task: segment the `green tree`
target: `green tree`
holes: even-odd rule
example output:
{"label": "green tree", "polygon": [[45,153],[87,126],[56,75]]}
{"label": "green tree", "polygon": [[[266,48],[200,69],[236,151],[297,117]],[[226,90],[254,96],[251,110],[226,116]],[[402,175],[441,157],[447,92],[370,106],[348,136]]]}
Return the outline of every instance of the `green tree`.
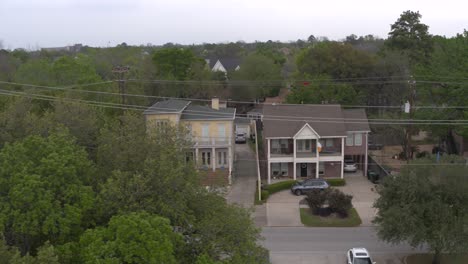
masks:
{"label": "green tree", "polygon": [[468,239],[468,232],[466,228],[468,216],[468,182],[466,178],[468,174],[468,169],[463,158],[458,156],[442,156],[439,162],[436,162],[435,157],[417,160],[404,167],[400,174],[386,178],[377,192],[381,195],[373,205],[379,210],[374,221],[377,225],[378,236],[385,241],[392,243],[408,242],[412,247],[419,247],[426,246],[435,253],[432,264],[440,264],[440,254],[445,253],[466,252]]}
{"label": "green tree", "polygon": [[47,240],[54,244],[62,243],[79,236],[82,231],[82,226],[93,220],[87,213],[93,208],[94,198],[93,190],[87,186],[93,177],[93,166],[87,158],[86,152],[75,144],[74,140],[63,130],[46,137],[31,136],[21,141],[5,145],[0,154],[0,227],[9,245],[17,246],[23,254],[32,253]]}
{"label": "green tree", "polygon": [[178,48],[164,48],[156,51],[153,56],[153,61],[156,67],[158,77],[177,80],[191,80],[193,75],[192,68],[197,67],[197,65],[205,65],[205,61],[202,59],[195,56],[192,51],[188,49]]}
{"label": "green tree", "polygon": [[83,263],[177,263],[175,253],[177,244],[180,243],[181,236],[173,232],[168,219],[142,212],[113,216],[106,227],[99,227],[87,230],[81,237],[79,242],[80,254]]}
{"label": "green tree", "polygon": [[395,23],[391,25],[391,30],[388,35],[389,35],[385,45],[390,49],[397,50],[406,55],[409,59],[411,64],[422,63],[427,62],[433,49],[433,44],[432,37],[428,31],[429,27],[426,25],[420,22],[421,16],[420,12],[414,12],[410,10],[403,12]]}
{"label": "green tree", "polygon": [[278,95],[282,79],[280,66],[274,63],[272,59],[263,55],[257,54],[251,54],[244,59],[240,68],[240,69],[232,74],[231,93],[233,98],[237,100],[251,100],[261,98],[268,96],[274,96]]}

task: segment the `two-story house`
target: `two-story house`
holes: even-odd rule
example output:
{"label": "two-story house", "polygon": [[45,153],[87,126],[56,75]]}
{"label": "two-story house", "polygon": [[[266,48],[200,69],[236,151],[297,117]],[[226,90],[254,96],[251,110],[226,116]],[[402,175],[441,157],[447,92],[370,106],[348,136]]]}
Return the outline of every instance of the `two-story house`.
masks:
{"label": "two-story house", "polygon": [[269,184],[272,178],[287,177],[294,179],[302,177],[313,178],[326,177],[343,178],[344,162],[345,158],[352,158],[365,175],[367,167],[367,139],[370,131],[365,111],[360,109],[343,110],[340,105],[265,105],[263,109],[263,130],[265,151],[267,160],[267,178]]}
{"label": "two-story house", "polygon": [[[209,176],[223,177],[230,184],[233,164],[234,152],[234,121],[236,113],[236,109],[232,108],[226,108],[224,104],[220,103],[219,98],[212,98],[211,106],[195,105],[191,101],[179,100],[171,100],[159,101],[144,111],[147,127],[148,129],[169,124],[177,126],[182,125],[188,129],[193,146],[186,151],[186,159],[194,161],[198,169],[206,170]],[[217,173],[210,173],[211,171]]]}

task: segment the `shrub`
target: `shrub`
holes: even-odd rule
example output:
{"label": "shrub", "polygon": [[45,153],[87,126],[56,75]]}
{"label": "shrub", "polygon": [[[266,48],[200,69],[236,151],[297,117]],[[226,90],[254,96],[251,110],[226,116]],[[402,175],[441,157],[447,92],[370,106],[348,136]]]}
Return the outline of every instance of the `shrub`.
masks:
{"label": "shrub", "polygon": [[313,189],[307,193],[307,197],[305,199],[311,210],[312,214],[319,215],[321,215],[321,210],[327,199],[328,189],[323,191],[317,189]]}
{"label": "shrub", "polygon": [[333,212],[336,212],[339,216],[343,218],[348,216],[348,211],[352,208],[352,204],[351,201],[353,197],[350,195],[345,194],[337,189],[334,189],[329,192],[328,193],[327,198],[328,204],[330,208]]}
{"label": "shrub", "polygon": [[270,193],[268,193],[270,192],[266,190],[262,190],[261,193],[261,200],[265,201],[266,200],[268,199]]}
{"label": "shrub", "polygon": [[329,185],[332,186],[342,186],[346,185],[346,183],[345,179],[344,179],[338,178],[340,179],[330,179],[326,180]]}
{"label": "shrub", "polygon": [[290,189],[296,182],[295,180],[286,180],[288,181],[284,181],[268,185],[265,189],[269,191],[269,194],[271,194],[284,190]]}

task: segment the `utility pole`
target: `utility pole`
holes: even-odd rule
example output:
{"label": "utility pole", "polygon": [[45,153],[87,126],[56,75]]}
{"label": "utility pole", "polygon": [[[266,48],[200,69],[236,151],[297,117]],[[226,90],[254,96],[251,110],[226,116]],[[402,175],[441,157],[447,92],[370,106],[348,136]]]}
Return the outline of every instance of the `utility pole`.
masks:
{"label": "utility pole", "polygon": [[116,74],[118,78],[118,82],[119,92],[121,95],[121,103],[122,105],[126,105],[125,88],[125,84],[124,75],[129,71],[130,67],[128,66],[115,66],[114,68],[113,66],[112,72]]}
{"label": "utility pole", "polygon": [[413,77],[414,76],[410,76],[410,78],[408,81],[410,91],[409,96],[408,102],[409,106],[409,124],[406,130],[406,134],[407,146],[406,152],[407,164],[408,162],[409,164],[412,153],[412,135],[414,123],[412,123],[413,117],[414,116],[416,91],[416,82]]}

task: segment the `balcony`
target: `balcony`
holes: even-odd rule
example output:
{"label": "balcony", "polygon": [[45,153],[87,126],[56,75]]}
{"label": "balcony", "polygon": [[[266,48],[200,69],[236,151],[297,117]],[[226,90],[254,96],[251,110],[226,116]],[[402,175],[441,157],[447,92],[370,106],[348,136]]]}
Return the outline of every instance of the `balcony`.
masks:
{"label": "balcony", "polygon": [[194,147],[204,148],[213,147],[227,147],[231,146],[232,142],[230,137],[223,138],[219,137],[192,137],[192,142],[194,142]]}
{"label": "balcony", "polygon": [[293,157],[293,150],[289,148],[272,148],[270,153],[270,157],[276,158],[277,157]]}

